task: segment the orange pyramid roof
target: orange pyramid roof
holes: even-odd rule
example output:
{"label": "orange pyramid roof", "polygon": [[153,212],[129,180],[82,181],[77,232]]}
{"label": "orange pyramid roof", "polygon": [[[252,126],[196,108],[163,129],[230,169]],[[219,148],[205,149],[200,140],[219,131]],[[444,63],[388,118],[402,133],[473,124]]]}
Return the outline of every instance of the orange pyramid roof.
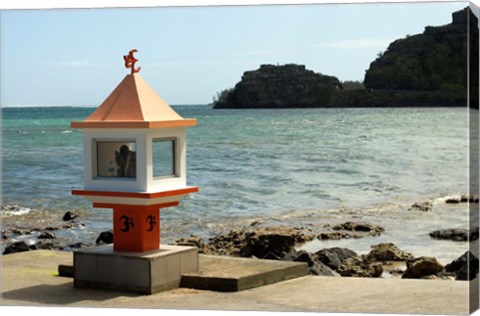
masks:
{"label": "orange pyramid roof", "polygon": [[101,105],[88,117],[84,121],[71,123],[71,128],[156,128],[169,127],[192,126],[196,125],[196,119],[186,119],[180,116],[137,74],[128,74],[120,83]]}

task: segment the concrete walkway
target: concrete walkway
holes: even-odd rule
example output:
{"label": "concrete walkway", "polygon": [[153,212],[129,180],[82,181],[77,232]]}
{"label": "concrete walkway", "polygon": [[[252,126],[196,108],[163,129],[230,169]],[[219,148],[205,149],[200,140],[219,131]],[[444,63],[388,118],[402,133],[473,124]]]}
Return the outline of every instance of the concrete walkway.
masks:
{"label": "concrete walkway", "polygon": [[[294,311],[368,313],[447,314],[469,314],[469,282],[445,280],[415,280],[350,278],[307,276],[243,291],[226,293],[182,288],[150,295],[143,295],[103,290],[79,289],[73,287],[73,279],[56,276],[58,264],[71,264],[73,255],[67,252],[47,251],[33,251],[2,256],[1,294],[1,305],[30,306],[52,306],[75,307],[146,308],[169,309],[279,311]],[[475,279],[471,287],[477,290],[473,295],[478,296],[478,279]]]}

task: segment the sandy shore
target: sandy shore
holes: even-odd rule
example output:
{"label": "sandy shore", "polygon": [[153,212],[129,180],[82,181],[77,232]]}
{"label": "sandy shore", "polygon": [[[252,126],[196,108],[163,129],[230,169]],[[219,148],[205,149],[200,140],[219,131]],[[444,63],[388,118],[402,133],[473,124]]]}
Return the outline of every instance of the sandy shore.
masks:
{"label": "sandy shore", "polygon": [[56,276],[58,264],[71,264],[73,258],[72,253],[55,251],[39,250],[2,256],[2,265],[1,288],[2,296],[1,305],[18,306],[50,306],[112,308],[138,308],[204,310],[295,311],[299,312],[376,313],[439,314],[469,314],[469,284],[476,292],[471,294],[478,298],[478,277],[471,282],[446,280],[410,280],[359,278],[340,278],[308,276],[239,292],[227,293],[187,289],[180,289],[149,295],[139,295],[130,293],[99,290],[89,290],[73,288],[73,279]]}

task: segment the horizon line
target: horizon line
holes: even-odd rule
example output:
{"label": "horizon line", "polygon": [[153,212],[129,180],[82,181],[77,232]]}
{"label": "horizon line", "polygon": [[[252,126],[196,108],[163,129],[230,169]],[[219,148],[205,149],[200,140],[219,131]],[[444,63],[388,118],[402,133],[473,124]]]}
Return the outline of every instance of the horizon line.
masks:
{"label": "horizon line", "polygon": [[[100,106],[98,105],[58,105],[36,104],[31,104],[29,105],[6,105],[0,106],[0,109],[7,108],[35,108],[48,107],[55,108],[53,107],[72,108],[97,108]],[[184,104],[168,104],[173,107],[178,106],[199,106],[212,105],[211,101],[210,103],[206,103]]]}

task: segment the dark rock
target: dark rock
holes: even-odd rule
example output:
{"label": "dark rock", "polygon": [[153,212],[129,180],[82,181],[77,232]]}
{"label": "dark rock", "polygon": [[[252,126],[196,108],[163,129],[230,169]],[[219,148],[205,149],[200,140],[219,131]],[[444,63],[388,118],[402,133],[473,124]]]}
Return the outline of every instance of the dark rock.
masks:
{"label": "dark rock", "polygon": [[378,226],[369,224],[359,223],[350,222],[346,222],[341,224],[333,226],[333,230],[345,230],[349,231],[366,232],[383,232],[385,228]]}
{"label": "dark rock", "polygon": [[455,280],[473,280],[479,272],[479,259],[474,256],[469,250],[461,256],[445,266],[445,272],[451,272],[455,273]]}
{"label": "dark rock", "polygon": [[295,239],[295,243],[297,243],[301,244],[312,240],[316,238],[315,234],[312,233],[310,229],[302,228],[295,228],[293,232],[292,233]]}
{"label": "dark rock", "polygon": [[20,210],[20,206],[19,206],[15,204],[3,204],[1,205],[0,206],[0,210],[6,212],[15,212]]}
{"label": "dark rock", "polygon": [[264,232],[264,233],[248,237],[244,246],[240,249],[241,255],[245,257],[254,256],[258,258],[262,258],[266,256],[269,252],[277,256],[282,257],[293,250],[295,245],[295,240],[294,236],[288,234],[284,234],[277,232]]}
{"label": "dark rock", "polygon": [[479,199],[480,200],[478,195],[471,195],[469,198],[468,202],[473,203],[479,203]]}
{"label": "dark rock", "polygon": [[316,262],[316,258],[315,258],[314,254],[308,252],[303,250],[302,250],[298,252],[297,252],[295,256],[292,261],[299,262],[306,262],[308,265],[308,267],[312,267]]}
{"label": "dark rock", "polygon": [[[363,238],[367,236],[377,236],[381,234],[384,230],[384,228],[379,226],[368,224],[360,223],[346,222],[341,224],[335,225],[331,228],[335,231],[333,232],[322,232],[316,237],[321,240],[335,240],[357,238]],[[325,225],[324,227],[329,228],[329,225]]]}
{"label": "dark rock", "polygon": [[56,237],[57,236],[53,233],[49,231],[43,231],[38,237],[38,239],[55,239]]}
{"label": "dark rock", "polygon": [[377,263],[370,263],[365,261],[358,257],[352,257],[343,261],[337,271],[341,276],[350,277],[380,277],[383,272],[383,268],[381,264]]}
{"label": "dark rock", "polygon": [[58,275],[62,277],[74,278],[74,266],[72,265],[62,265],[62,264],[58,266]]}
{"label": "dark rock", "polygon": [[454,198],[450,198],[446,200],[445,203],[450,204],[457,204],[461,203],[461,199]]}
{"label": "dark rock", "polygon": [[67,245],[68,248],[73,249],[81,249],[88,248],[92,247],[92,244],[88,243],[78,242],[76,243]]}
{"label": "dark rock", "polygon": [[435,275],[443,270],[443,266],[437,262],[436,258],[432,257],[422,257],[406,261],[407,268],[405,272],[401,278],[411,278],[416,279],[423,278],[430,275]]}
{"label": "dark rock", "polygon": [[447,198],[445,201],[445,203],[449,204],[468,203],[479,203],[479,196],[477,195],[463,195],[459,196],[456,196]]}
{"label": "dark rock", "polygon": [[190,236],[191,237],[178,239],[175,243],[177,245],[186,246],[190,246],[195,247],[199,249],[199,253],[206,253],[206,245],[202,238],[193,234]]}
{"label": "dark rock", "polygon": [[232,230],[224,235],[221,234],[210,238],[208,244],[204,247],[205,253],[234,256],[263,258],[268,257],[273,259],[278,258],[283,258],[288,254],[292,252],[296,243],[304,242],[313,239],[315,235],[309,234],[309,230],[279,226],[277,227],[251,227],[241,230]]}
{"label": "dark rock", "polygon": [[474,229],[470,231],[470,241],[474,241],[479,239],[479,227],[477,226],[478,227],[472,228]]}
{"label": "dark rock", "polygon": [[431,202],[425,201],[427,202],[420,203],[416,203],[412,204],[409,208],[409,211],[413,210],[427,212],[432,210],[433,205]]}
{"label": "dark rock", "polygon": [[285,257],[281,258],[283,260],[299,262],[303,262],[307,263],[308,267],[308,271],[310,275],[333,276],[341,276],[329,267],[321,262],[317,259],[316,255],[303,250],[299,251],[294,251],[286,255]]}
{"label": "dark rock", "polygon": [[450,204],[456,204],[460,203],[461,199],[462,198],[458,198],[452,197],[454,198],[449,198],[445,200],[445,203]]}
{"label": "dark rock", "polygon": [[336,232],[325,232],[318,234],[317,238],[321,240],[335,240],[357,238],[363,238],[367,236],[378,236],[384,231],[383,227],[366,224],[346,223],[337,225],[332,228]]}
{"label": "dark rock", "polygon": [[13,233],[19,235],[30,235],[35,231],[40,231],[40,229],[32,228],[17,228],[13,230]]}
{"label": "dark rock", "polygon": [[473,269],[469,269],[469,266],[467,265],[463,265],[463,266],[458,269],[458,270],[454,272],[455,274],[455,279],[458,280],[473,280],[476,276],[478,273],[478,265]]}
{"label": "dark rock", "polygon": [[63,221],[69,221],[73,220],[78,217],[78,216],[69,211],[68,211],[64,214],[63,219]]}
{"label": "dark rock", "polygon": [[4,255],[9,254],[20,252],[30,251],[31,249],[29,245],[28,245],[23,241],[19,241],[8,245],[9,246],[6,246],[3,253]]}
{"label": "dark rock", "polygon": [[[429,236],[435,239],[447,240],[458,241],[468,241],[469,235],[470,235],[468,229],[463,229],[455,228],[453,229],[443,229],[434,231],[429,233]],[[477,230],[476,235],[474,234],[473,233],[472,237],[476,238],[471,240],[479,239],[478,238],[478,227]]]}
{"label": "dark rock", "polygon": [[41,246],[41,242],[37,242],[39,243],[29,245],[30,250],[36,250],[41,249],[40,246]]}
{"label": "dark rock", "polygon": [[35,244],[36,248],[36,249],[49,250],[64,250],[65,248],[64,246],[57,242],[52,242],[50,241],[46,242],[42,241]]}
{"label": "dark rock", "polygon": [[381,244],[371,246],[372,250],[366,255],[366,259],[370,261],[404,261],[413,259],[414,257],[412,253],[401,250],[392,243],[379,243]]}
{"label": "dark rock", "polygon": [[30,235],[34,230],[40,231],[40,229],[33,228],[17,227],[12,227],[14,228],[5,229],[3,232],[5,235],[10,236]]}
{"label": "dark rock", "polygon": [[348,232],[323,232],[325,233],[320,233],[317,237],[318,239],[323,240],[338,240],[343,239],[358,238],[358,236]]}
{"label": "dark rock", "polygon": [[358,255],[354,251],[344,248],[335,247],[331,248],[323,249],[315,253],[316,258],[321,262],[336,271],[342,264],[345,260],[349,258],[355,257]]}
{"label": "dark rock", "polygon": [[334,92],[342,86],[340,82],[336,77],[323,75],[306,69],[304,65],[287,64],[285,65],[261,65],[258,70],[244,72],[240,82],[237,83],[233,89],[225,90],[219,94],[217,99],[214,103],[214,108],[274,108],[297,107],[316,107],[325,106]]}
{"label": "dark rock", "polygon": [[460,198],[460,202],[463,203],[479,203],[479,196],[477,195],[462,195]]}
{"label": "dark rock", "polygon": [[318,261],[315,261],[313,265],[308,267],[308,272],[310,275],[325,276],[333,276],[337,277],[340,276],[339,274],[326,265]]}
{"label": "dark rock", "polygon": [[[242,249],[246,247],[247,239],[247,234],[243,231],[235,230],[231,230],[225,235],[220,234],[209,239],[209,241],[205,248],[207,251],[213,254],[235,256],[243,256],[244,252]],[[262,255],[263,258],[268,252]]]}
{"label": "dark rock", "polygon": [[105,232],[101,232],[99,236],[96,240],[96,244],[98,245],[107,244],[112,244],[113,242],[113,232],[111,231],[103,231]]}

